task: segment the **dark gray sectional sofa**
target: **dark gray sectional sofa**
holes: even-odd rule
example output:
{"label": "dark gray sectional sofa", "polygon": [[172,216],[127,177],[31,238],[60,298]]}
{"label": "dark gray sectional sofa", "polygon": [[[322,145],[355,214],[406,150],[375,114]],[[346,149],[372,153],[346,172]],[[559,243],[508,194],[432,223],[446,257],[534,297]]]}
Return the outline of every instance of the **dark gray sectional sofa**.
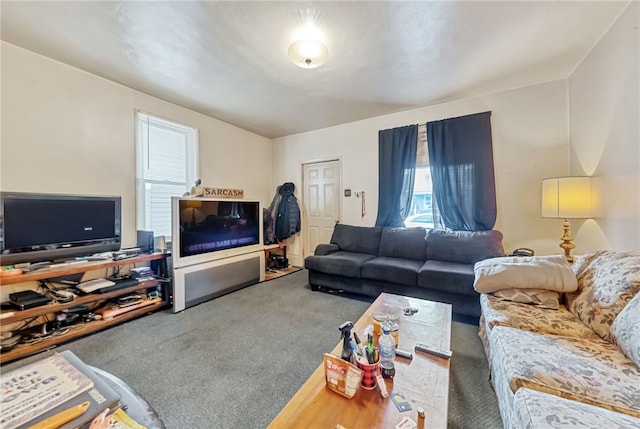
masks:
{"label": "dark gray sectional sofa", "polygon": [[476,317],[480,315],[479,295],[473,288],[475,262],[488,258],[505,255],[502,243],[502,233],[496,230],[475,232],[463,231],[429,230],[422,228],[362,227],[341,224],[337,224],[329,244],[318,245],[313,256],[305,258],[305,267],[309,273],[309,284],[314,291],[321,287],[346,291],[375,297],[382,292],[386,292],[449,303],[454,313]]}

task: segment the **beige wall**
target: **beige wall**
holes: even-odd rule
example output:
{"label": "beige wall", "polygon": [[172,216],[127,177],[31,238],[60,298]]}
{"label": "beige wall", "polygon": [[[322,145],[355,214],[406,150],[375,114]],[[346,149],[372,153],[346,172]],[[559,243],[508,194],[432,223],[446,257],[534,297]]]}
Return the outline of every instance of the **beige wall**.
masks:
{"label": "beige wall", "polygon": [[599,42],[569,78],[570,97],[571,174],[592,176],[596,198],[594,206],[597,218],[583,222],[573,222],[577,249],[594,250],[601,249],[640,250],[640,110],[639,106],[640,86],[640,3],[632,2],[606,35]]}
{"label": "beige wall", "polygon": [[[2,42],[2,132],[0,186],[2,190],[123,195],[125,246],[135,242],[134,108],[199,128],[200,136],[201,177],[205,185],[245,189],[247,198],[257,198],[269,205],[277,184],[293,181],[301,198],[301,164],[308,161],[341,158],[343,188],[366,192],[367,215],[360,217],[360,199],[342,197],[342,222],[357,225],[374,225],[377,209],[377,130],[491,110],[499,213],[495,228],[503,231],[505,248],[532,247],[540,254],[557,253],[562,221],[540,218],[540,183],[542,178],[570,174],[594,174],[600,199],[598,220],[574,223],[577,253],[601,248],[640,249],[640,148],[638,126],[638,3],[633,1],[618,21],[569,78],[510,91],[419,108],[306,133],[269,140],[230,125]],[[302,263],[301,236],[291,239],[289,253],[294,264]]]}
{"label": "beige wall", "polygon": [[271,185],[272,165],[271,140],[197,113],[3,42],[2,47],[2,127],[0,188],[10,191],[121,195],[123,199],[123,246],[135,245],[136,237],[135,213],[134,112],[137,109],[197,128],[200,136],[200,176],[204,185],[244,189],[246,198],[258,199],[268,206],[273,194]]}
{"label": "beige wall", "polygon": [[[306,161],[340,157],[343,164],[343,187],[367,192],[367,215],[360,218],[360,199],[343,197],[341,222],[369,226],[375,223],[377,208],[377,130],[491,110],[492,121],[498,214],[495,228],[503,232],[505,249],[510,251],[518,247],[533,247],[538,255],[562,253],[558,246],[562,232],[562,220],[540,218],[540,187],[542,178],[567,175],[593,175],[598,199],[598,219],[585,221],[573,220],[576,254],[601,249],[640,250],[640,198],[639,75],[640,53],[638,28],[639,2],[632,2],[620,18],[568,79],[536,85],[515,90],[431,106],[281,138],[274,140],[274,182],[294,181],[301,188],[300,164]],[[293,261],[302,261],[301,237],[296,237],[289,245]],[[304,197],[298,188],[298,196]]]}
{"label": "beige wall", "polygon": [[[561,222],[540,218],[540,186],[543,178],[561,174],[566,175],[569,170],[569,154],[567,81],[563,80],[480,97],[435,105],[286,137],[274,140],[274,182],[294,181],[300,189],[300,163],[311,160],[342,156],[343,187],[365,191],[367,204],[366,217],[360,217],[360,199],[343,197],[341,222],[349,224],[372,226],[375,222],[377,210],[378,174],[377,152],[378,130],[416,123],[420,123],[484,111],[492,111],[492,124],[498,215],[495,228],[503,232],[505,249],[509,251],[517,247],[534,247],[539,254],[559,253],[558,245],[561,234]],[[300,237],[291,242],[289,254],[294,258],[302,258]]]}

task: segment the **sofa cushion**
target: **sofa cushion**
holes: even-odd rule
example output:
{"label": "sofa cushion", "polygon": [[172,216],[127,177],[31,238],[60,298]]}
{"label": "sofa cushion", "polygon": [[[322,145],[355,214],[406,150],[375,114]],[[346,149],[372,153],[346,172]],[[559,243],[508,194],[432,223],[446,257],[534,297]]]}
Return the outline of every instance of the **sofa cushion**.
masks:
{"label": "sofa cushion", "polygon": [[418,271],[418,277],[417,284],[419,287],[457,294],[475,296],[479,296],[472,287],[474,277],[472,265],[459,263],[447,262],[436,260],[427,260]]}
{"label": "sofa cushion", "polygon": [[558,309],[560,306],[560,296],[559,292],[551,291],[544,289],[504,289],[493,292],[493,295],[500,299],[519,303],[535,305],[549,309]]}
{"label": "sofa cushion", "polygon": [[404,228],[384,227],[381,234],[380,244],[378,256],[392,257],[423,261],[423,263],[426,259],[426,230],[420,227]]}
{"label": "sofa cushion", "polygon": [[599,340],[600,338],[588,327],[562,305],[557,309],[550,309],[502,300],[490,294],[482,294],[480,298],[480,304],[486,329],[490,331],[497,326],[505,326],[527,330],[532,332],[552,334]]}
{"label": "sofa cushion", "polygon": [[386,257],[377,257],[365,262],[362,267],[362,277],[366,279],[372,279],[415,287],[417,279],[417,273],[424,262],[411,259],[405,259]]}
{"label": "sofa cushion", "polygon": [[500,326],[495,326],[488,336],[491,352],[491,368],[497,380],[507,381],[512,392],[525,387],[635,416],[640,418],[640,369],[614,345],[599,338],[587,339],[546,334],[542,335],[524,330]]}
{"label": "sofa cushion", "polygon": [[339,251],[328,255],[318,256],[308,256],[305,260],[305,268],[322,272],[328,274],[357,278],[361,278],[361,266],[367,261],[374,258],[374,255],[359,253]]}
{"label": "sofa cushion", "polygon": [[382,227],[362,227],[343,224],[336,224],[330,242],[339,246],[341,250],[348,252],[363,253],[373,255],[377,255],[380,242]]}
{"label": "sofa cushion", "polygon": [[510,426],[525,429],[577,429],[581,428],[586,429],[598,428],[615,429],[621,429],[640,428],[640,419],[635,418],[628,415],[556,396],[530,389],[522,388],[516,392],[514,399],[514,420]]}
{"label": "sofa cushion", "polygon": [[474,287],[479,293],[488,293],[503,289],[543,289],[560,292],[570,292],[576,290],[578,286],[576,277],[565,257],[561,255],[552,255],[550,256],[542,256],[520,257],[515,256],[491,258],[479,262],[474,265],[474,272],[475,276]]}
{"label": "sofa cushion", "polygon": [[640,293],[637,293],[618,315],[614,321],[611,327],[610,337],[613,343],[618,345],[628,358],[634,361],[640,368]]}
{"label": "sofa cushion", "polygon": [[640,252],[633,252],[600,251],[591,254],[585,255],[574,262],[574,269],[578,282],[578,291],[567,295],[568,303],[568,309],[603,338],[607,339],[612,323],[619,313],[635,294],[640,291]]}
{"label": "sofa cushion", "polygon": [[464,264],[473,264],[481,260],[505,255],[502,243],[503,236],[501,232],[496,230],[484,231],[461,231],[439,230],[429,230],[427,234],[427,259],[431,260],[452,262]]}

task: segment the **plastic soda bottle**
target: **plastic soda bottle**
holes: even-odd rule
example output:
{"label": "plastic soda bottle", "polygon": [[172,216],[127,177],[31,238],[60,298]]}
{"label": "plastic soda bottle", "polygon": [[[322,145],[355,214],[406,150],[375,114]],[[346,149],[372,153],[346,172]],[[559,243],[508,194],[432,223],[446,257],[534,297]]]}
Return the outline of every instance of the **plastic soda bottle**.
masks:
{"label": "plastic soda bottle", "polygon": [[384,378],[391,378],[395,373],[395,368],[394,364],[395,356],[395,340],[390,334],[390,326],[386,323],[382,323],[382,334],[379,340],[380,368]]}

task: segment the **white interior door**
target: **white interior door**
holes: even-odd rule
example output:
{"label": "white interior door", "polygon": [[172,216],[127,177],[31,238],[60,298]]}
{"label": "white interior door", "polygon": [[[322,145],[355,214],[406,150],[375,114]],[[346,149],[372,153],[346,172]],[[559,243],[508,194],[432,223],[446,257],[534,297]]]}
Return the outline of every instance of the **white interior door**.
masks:
{"label": "white interior door", "polygon": [[308,255],[312,255],[318,243],[329,243],[335,224],[339,221],[340,211],[340,160],[329,161],[303,164],[303,176],[304,192],[303,196],[304,214],[303,230],[304,234],[304,253],[303,258]]}

